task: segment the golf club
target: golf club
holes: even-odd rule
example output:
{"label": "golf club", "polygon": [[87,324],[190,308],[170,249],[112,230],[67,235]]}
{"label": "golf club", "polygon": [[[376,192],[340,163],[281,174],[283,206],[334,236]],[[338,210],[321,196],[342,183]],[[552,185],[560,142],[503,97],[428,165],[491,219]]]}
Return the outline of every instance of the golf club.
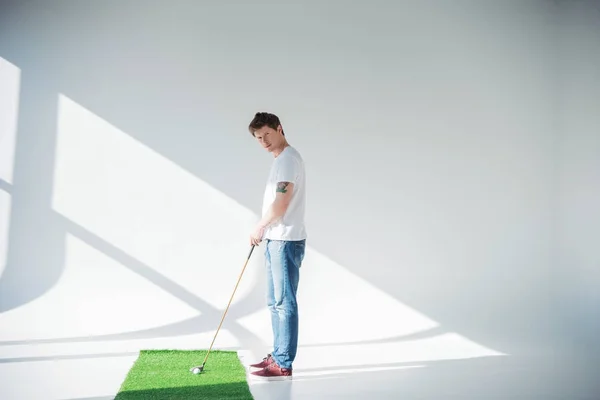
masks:
{"label": "golf club", "polygon": [[202,373],[207,360],[216,338],[219,331],[224,320],[235,293],[249,261],[255,246],[254,244],[253,244],[247,257],[246,261],[238,279],[228,304],[224,312],[219,325],[216,331],[211,344],[207,353],[201,366],[195,366],[189,370],[194,374],[198,374]]}

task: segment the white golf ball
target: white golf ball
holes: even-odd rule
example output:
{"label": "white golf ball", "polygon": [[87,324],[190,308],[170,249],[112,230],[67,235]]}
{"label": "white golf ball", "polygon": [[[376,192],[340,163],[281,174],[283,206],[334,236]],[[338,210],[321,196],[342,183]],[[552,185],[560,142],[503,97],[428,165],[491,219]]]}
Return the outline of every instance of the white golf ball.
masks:
{"label": "white golf ball", "polygon": [[198,374],[200,373],[200,369],[198,368],[194,368],[192,372],[194,373],[192,374]]}

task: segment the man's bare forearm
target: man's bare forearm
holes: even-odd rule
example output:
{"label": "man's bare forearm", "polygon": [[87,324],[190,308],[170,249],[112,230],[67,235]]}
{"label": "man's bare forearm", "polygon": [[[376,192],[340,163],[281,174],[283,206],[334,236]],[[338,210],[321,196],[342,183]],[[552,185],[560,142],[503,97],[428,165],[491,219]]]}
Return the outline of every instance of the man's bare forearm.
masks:
{"label": "man's bare forearm", "polygon": [[291,193],[287,193],[294,187],[288,182],[278,182],[276,191],[277,195],[275,199],[259,223],[259,227],[266,228],[281,218],[285,213],[288,207]]}
{"label": "man's bare forearm", "polygon": [[285,213],[287,209],[287,205],[282,201],[278,197],[271,205],[259,223],[260,227],[266,228],[281,218]]}

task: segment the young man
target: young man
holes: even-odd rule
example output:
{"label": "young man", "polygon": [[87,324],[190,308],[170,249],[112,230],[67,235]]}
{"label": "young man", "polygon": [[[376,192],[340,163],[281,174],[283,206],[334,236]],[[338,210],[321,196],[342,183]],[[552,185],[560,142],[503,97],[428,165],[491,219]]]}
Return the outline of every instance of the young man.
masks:
{"label": "young man", "polygon": [[304,162],[298,151],[288,143],[278,117],[272,113],[258,112],[249,125],[250,132],[264,148],[274,156],[263,199],[262,218],[249,238],[252,245],[258,245],[265,239],[265,255],[267,278],[267,304],[270,310],[274,342],[273,351],[259,363],[250,366],[260,369],[251,374],[257,377],[268,379],[290,379],[292,375],[292,365],[296,356],[298,337],[298,306],[296,297],[299,281],[299,272],[305,254],[306,234],[304,219],[306,191]]}

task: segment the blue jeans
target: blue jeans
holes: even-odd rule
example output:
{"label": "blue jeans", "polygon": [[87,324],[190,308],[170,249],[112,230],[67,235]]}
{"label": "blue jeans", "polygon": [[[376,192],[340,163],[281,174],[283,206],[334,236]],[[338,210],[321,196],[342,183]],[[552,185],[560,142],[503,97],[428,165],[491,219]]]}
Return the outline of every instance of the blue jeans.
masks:
{"label": "blue jeans", "polygon": [[300,268],[305,254],[305,240],[295,241],[283,241],[266,239],[265,256],[267,275],[267,304],[271,313],[274,346],[272,356],[277,364],[282,368],[292,368],[292,364],[296,356],[298,339],[298,306],[296,297],[299,281]]}

